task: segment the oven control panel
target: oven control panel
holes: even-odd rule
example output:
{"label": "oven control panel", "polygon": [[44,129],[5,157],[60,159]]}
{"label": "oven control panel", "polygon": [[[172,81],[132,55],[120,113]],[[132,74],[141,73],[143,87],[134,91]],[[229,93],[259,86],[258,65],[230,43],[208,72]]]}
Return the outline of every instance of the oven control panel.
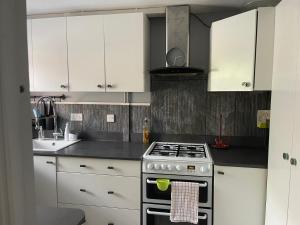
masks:
{"label": "oven control panel", "polygon": [[206,176],[212,176],[212,164],[210,163],[198,163],[192,162],[194,163],[180,162],[172,162],[156,161],[144,160],[143,163],[143,172],[152,173],[173,174],[181,175]]}

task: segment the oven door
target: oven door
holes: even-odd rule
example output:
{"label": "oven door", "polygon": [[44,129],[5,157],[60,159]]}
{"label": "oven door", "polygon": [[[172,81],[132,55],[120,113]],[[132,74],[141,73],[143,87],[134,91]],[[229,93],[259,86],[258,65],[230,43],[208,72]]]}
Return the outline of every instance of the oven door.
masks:
{"label": "oven door", "polygon": [[[185,222],[178,223],[174,223],[170,221],[170,206],[166,205],[148,204],[143,204],[143,225],[191,225],[191,223],[183,223]],[[211,209],[207,209],[199,208],[198,217],[198,225],[212,225],[212,213]]]}
{"label": "oven door", "polygon": [[171,184],[166,191],[160,191],[157,187],[156,183],[156,179],[163,178],[170,179],[170,181],[195,182],[199,183],[199,207],[203,207],[212,208],[212,177],[204,177],[184,176],[170,175],[148,174],[144,173],[143,176],[143,202],[148,203],[171,204]]}

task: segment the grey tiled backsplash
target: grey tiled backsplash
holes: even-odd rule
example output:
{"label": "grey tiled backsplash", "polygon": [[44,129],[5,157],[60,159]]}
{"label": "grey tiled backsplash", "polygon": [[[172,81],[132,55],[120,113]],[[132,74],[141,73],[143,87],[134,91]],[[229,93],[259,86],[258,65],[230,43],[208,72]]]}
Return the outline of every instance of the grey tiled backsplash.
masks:
{"label": "grey tiled backsplash", "polygon": [[[270,109],[271,92],[207,92],[207,80],[188,80],[174,81],[152,80],[151,106],[106,105],[92,104],[57,104],[57,111],[59,118],[59,127],[64,128],[65,123],[70,120],[70,113],[83,113],[83,122],[71,122],[71,129],[80,132],[81,138],[86,139],[129,141],[130,137],[132,141],[142,141],[142,135],[143,119],[147,116],[150,120],[152,136],[155,137],[178,135],[197,137],[212,137],[219,134],[219,117],[221,112],[223,116],[222,124],[223,126],[222,132],[224,136],[235,137],[252,137],[256,139],[266,139],[268,135],[267,130],[256,128],[256,114],[258,109]],[[106,114],[115,114],[115,123],[106,123]]]}

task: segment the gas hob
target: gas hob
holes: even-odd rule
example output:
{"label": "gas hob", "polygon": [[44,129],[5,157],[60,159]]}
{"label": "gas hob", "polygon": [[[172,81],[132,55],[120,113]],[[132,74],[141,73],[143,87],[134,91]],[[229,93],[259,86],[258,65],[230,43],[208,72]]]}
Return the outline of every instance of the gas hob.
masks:
{"label": "gas hob", "polygon": [[152,173],[169,174],[182,175],[205,176],[212,176],[212,161],[207,144],[203,143],[184,143],[162,142],[153,142],[143,156],[143,173]]}

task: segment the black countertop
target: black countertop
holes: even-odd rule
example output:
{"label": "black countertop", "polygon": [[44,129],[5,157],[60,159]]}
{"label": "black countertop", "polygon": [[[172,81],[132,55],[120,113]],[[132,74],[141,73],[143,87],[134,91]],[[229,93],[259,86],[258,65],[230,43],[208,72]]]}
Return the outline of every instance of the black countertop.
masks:
{"label": "black countertop", "polygon": [[268,152],[266,148],[259,148],[237,147],[231,147],[228,149],[223,150],[217,149],[215,149],[211,147],[210,149],[211,155],[213,159],[215,165],[224,166],[242,167],[259,168],[267,168],[268,166]]}
{"label": "black countertop", "polygon": [[[149,145],[144,145],[140,143],[122,142],[96,141],[81,141],[70,146],[56,152],[38,151],[34,151],[34,155],[57,156],[85,157],[90,158],[116,159],[123,160],[141,160],[144,153],[147,149]],[[226,166],[244,167],[263,168],[267,168],[268,160],[268,151],[264,148],[235,147],[230,147],[229,149],[223,150],[215,149],[211,147],[210,151],[215,165]]]}
{"label": "black countertop", "polygon": [[34,155],[58,156],[84,157],[91,158],[116,159],[125,160],[141,160],[144,153],[147,149],[149,145],[144,145],[140,143],[120,142],[98,141],[81,141],[70,146],[56,152],[38,151],[34,151]]}
{"label": "black countertop", "polygon": [[36,210],[37,221],[37,225],[80,225],[84,223],[85,221],[85,215],[83,211],[79,209],[60,208],[48,207],[38,207]]}

